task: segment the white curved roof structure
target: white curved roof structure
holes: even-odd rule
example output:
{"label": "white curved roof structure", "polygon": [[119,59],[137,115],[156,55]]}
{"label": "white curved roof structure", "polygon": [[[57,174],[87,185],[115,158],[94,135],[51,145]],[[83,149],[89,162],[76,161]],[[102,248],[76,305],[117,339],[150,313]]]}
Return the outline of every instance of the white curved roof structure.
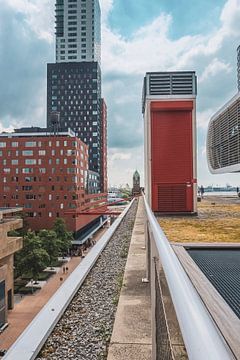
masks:
{"label": "white curved roof structure", "polygon": [[214,114],[210,120],[208,128],[206,148],[207,148],[207,154],[208,166],[211,173],[216,174],[236,172],[240,172],[240,92],[238,92],[232,99],[221,108],[218,112]]}

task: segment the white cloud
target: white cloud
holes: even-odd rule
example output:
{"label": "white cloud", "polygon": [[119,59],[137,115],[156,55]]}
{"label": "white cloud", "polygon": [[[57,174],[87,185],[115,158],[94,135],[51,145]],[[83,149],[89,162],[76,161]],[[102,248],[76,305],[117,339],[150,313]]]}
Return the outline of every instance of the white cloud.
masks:
{"label": "white cloud", "polygon": [[108,170],[109,182],[111,185],[124,184],[128,183],[132,187],[132,180],[133,174],[136,169],[139,171],[141,179],[142,186],[144,182],[143,171],[143,151],[141,146],[130,150],[126,149],[118,148],[110,148],[108,152]]}
{"label": "white cloud", "polygon": [[[151,23],[139,29],[128,39],[111,30],[106,21],[103,26],[102,47],[102,62],[103,72],[108,81],[104,83],[104,92],[107,99],[108,107],[111,107],[111,126],[117,125],[121,119],[127,125],[129,121],[134,122],[136,131],[141,130],[140,122],[141,116],[140,109],[142,80],[146,71],[196,70],[198,78],[197,117],[199,144],[199,157],[200,181],[212,178],[207,168],[205,149],[205,142],[208,123],[211,116],[224,102],[232,96],[236,88],[236,48],[240,40],[240,0],[228,0],[223,7],[220,16],[220,25],[206,34],[190,35],[173,40],[169,34],[174,19],[168,14],[161,14]],[[132,173],[138,166],[142,171],[142,148],[137,147],[130,149],[133,155],[131,160],[115,161],[119,165],[115,167],[110,160],[110,179],[117,179],[124,176],[131,182],[130,174],[127,170],[131,164]],[[134,117],[128,118],[129,107],[136,108],[137,101],[139,105],[139,111]],[[123,112],[119,115],[119,104],[125,109],[125,118]],[[133,83],[138,83],[139,90],[130,85],[132,79]],[[120,84],[117,79],[118,74],[124,77]],[[125,90],[122,85],[125,80],[126,85]],[[136,156],[138,150],[140,157]]]}
{"label": "white cloud", "polygon": [[[16,11],[23,14],[25,18],[26,23],[31,30],[40,38],[38,39],[43,39],[51,43],[54,39],[54,26],[53,28],[54,20],[54,7],[55,1],[51,0],[7,0],[7,4],[11,7]],[[6,2],[6,0],[0,0],[0,4]]]}
{"label": "white cloud", "polygon": [[112,152],[112,156],[111,154],[108,159],[109,159],[109,162],[113,162],[117,160],[127,160],[131,159],[132,155],[131,153],[115,152],[113,154]]}
{"label": "white cloud", "polygon": [[215,112],[211,109],[207,109],[204,111],[199,111],[197,114],[197,127],[202,129],[206,130],[208,126],[209,120],[213,114]]}
{"label": "white cloud", "polygon": [[230,64],[227,64],[222,61],[221,61],[216,58],[214,58],[207,66],[204,70],[202,74],[199,78],[199,83],[204,82],[202,81],[207,80],[210,78],[208,77],[213,77],[220,73],[224,72],[229,73],[232,71],[232,68]]}
{"label": "white cloud", "polygon": [[[142,74],[147,71],[160,70],[186,69],[187,68],[200,70],[200,75],[216,56],[223,46],[225,40],[234,41],[234,39],[239,39],[240,33],[240,0],[228,0],[223,9],[221,15],[221,25],[218,29],[207,35],[184,36],[176,40],[171,40],[168,34],[173,19],[167,14],[162,14],[155,19],[152,23],[139,29],[130,39],[125,39],[119,34],[112,31],[105,23],[103,27],[103,68],[105,72],[113,71],[131,74],[135,73]],[[218,59],[218,65],[222,60]],[[202,70],[202,62],[204,66]]]}
{"label": "white cloud", "polygon": [[[128,40],[111,29],[108,23],[108,17],[114,6],[114,0],[100,0],[102,12],[102,72],[105,79],[103,86],[110,115],[108,120],[110,129],[117,129],[117,137],[125,142],[122,148],[110,148],[109,153],[110,182],[120,183],[131,182],[132,174],[136,168],[143,172],[143,147],[123,148],[133,141],[133,135],[142,132],[141,105],[141,89],[143,77],[146,71],[191,70],[196,70],[199,80],[198,111],[197,122],[201,133],[200,146],[201,172],[205,172],[204,179],[208,176],[203,152],[206,131],[209,119],[214,112],[229,98],[235,87],[234,81],[235,75],[235,51],[240,39],[240,0],[227,0],[222,9],[220,20],[220,26],[207,34],[189,35],[173,40],[168,33],[174,20],[169,14],[161,13],[151,23],[138,29]],[[52,43],[54,38],[54,0],[0,0],[0,5],[6,4],[16,11],[24,15],[24,25],[28,31],[26,33],[30,36],[29,28],[40,39],[44,39],[47,43]],[[41,118],[45,121],[44,115],[45,99],[41,98],[31,121],[34,125]],[[14,119],[9,116],[9,123],[13,124]],[[127,128],[126,132],[121,132],[123,127]],[[123,78],[118,80],[120,74]],[[122,112],[118,111],[121,106]]]}
{"label": "white cloud", "polygon": [[0,133],[5,132],[13,132],[15,127],[16,128],[17,128],[22,125],[17,121],[18,120],[8,117],[8,123],[11,125],[7,126],[7,127],[2,124],[1,119],[0,120]]}
{"label": "white cloud", "polygon": [[102,21],[105,23],[107,20],[109,14],[113,7],[113,0],[100,0],[101,13],[102,17]]}

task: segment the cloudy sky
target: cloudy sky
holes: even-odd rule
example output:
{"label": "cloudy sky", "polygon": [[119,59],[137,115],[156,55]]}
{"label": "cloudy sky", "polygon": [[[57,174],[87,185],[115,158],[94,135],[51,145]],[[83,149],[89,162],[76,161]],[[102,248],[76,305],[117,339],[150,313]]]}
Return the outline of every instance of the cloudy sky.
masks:
{"label": "cloudy sky", "polygon": [[[110,185],[131,183],[134,170],[138,169],[143,177],[143,124],[141,110],[141,97],[143,76],[148,71],[196,70],[198,78],[197,119],[198,133],[198,178],[200,184],[240,184],[240,174],[211,175],[208,170],[206,160],[205,141],[208,122],[211,115],[236,93],[236,49],[240,42],[240,0],[100,0],[102,11],[102,54],[103,94],[108,105],[109,181]],[[54,62],[54,0],[0,0],[1,9],[0,16],[0,131],[29,124],[44,126],[46,119],[46,62]]]}

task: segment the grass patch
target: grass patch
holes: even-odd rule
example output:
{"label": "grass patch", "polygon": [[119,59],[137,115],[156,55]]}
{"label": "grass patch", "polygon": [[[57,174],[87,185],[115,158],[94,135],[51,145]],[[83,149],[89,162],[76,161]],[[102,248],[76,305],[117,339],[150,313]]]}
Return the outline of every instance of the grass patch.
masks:
{"label": "grass patch", "polygon": [[41,272],[39,275],[38,280],[41,281],[45,281],[50,278],[53,274],[52,272],[47,272],[48,271],[44,272]]}
{"label": "grass patch", "polygon": [[187,216],[183,217],[167,217],[157,218],[168,239],[172,242],[207,242],[211,243],[218,242],[225,242],[223,243],[231,242],[235,243],[240,242],[240,204],[211,203],[211,201],[205,200],[198,206],[198,217],[192,217]]}
{"label": "grass patch", "polygon": [[18,279],[14,281],[14,286],[16,286],[20,287],[24,286],[29,282],[27,280],[19,279]]}
{"label": "grass patch", "polygon": [[52,262],[53,263],[48,266],[50,267],[60,267],[66,262],[63,260],[56,260]]}
{"label": "grass patch", "polygon": [[22,287],[18,289],[18,293],[24,295],[28,295],[34,293],[38,290],[39,290],[39,288],[31,287]]}
{"label": "grass patch", "polygon": [[121,289],[123,285],[123,274],[122,273],[118,274],[118,275],[116,279],[116,286],[117,288],[114,296],[113,297],[112,301],[114,305],[117,305],[119,300]]}

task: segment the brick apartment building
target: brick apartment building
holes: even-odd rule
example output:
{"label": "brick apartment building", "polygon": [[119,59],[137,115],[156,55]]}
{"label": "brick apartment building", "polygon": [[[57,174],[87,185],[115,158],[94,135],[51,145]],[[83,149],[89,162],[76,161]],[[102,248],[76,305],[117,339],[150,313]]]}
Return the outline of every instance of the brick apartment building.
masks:
{"label": "brick apartment building", "polygon": [[14,230],[18,229],[22,227],[22,220],[14,215],[23,209],[20,208],[16,209],[13,208],[5,209],[0,208],[0,329],[3,330],[4,324],[8,323],[7,322],[7,315],[8,311],[14,308],[13,277],[14,268],[13,264],[14,258],[14,253],[22,248],[22,238],[18,237],[8,236],[8,232]]}
{"label": "brick apartment building", "polygon": [[[94,185],[98,190],[99,186],[97,181],[91,183],[90,191],[88,191],[88,146],[84,143],[70,130],[55,134],[50,134],[47,129],[35,128],[16,129],[14,133],[4,133],[0,134],[0,170],[2,175],[0,181],[0,207],[14,207],[19,206],[23,207],[27,223],[30,228],[37,231],[43,228],[51,229],[56,218],[60,217],[65,219],[68,229],[74,232],[76,239],[83,229],[95,222],[98,217],[91,215],[78,215],[74,214],[74,210],[78,211],[87,211],[94,208],[105,201],[106,195],[98,193],[94,189]],[[90,175],[92,180],[93,174]]]}

